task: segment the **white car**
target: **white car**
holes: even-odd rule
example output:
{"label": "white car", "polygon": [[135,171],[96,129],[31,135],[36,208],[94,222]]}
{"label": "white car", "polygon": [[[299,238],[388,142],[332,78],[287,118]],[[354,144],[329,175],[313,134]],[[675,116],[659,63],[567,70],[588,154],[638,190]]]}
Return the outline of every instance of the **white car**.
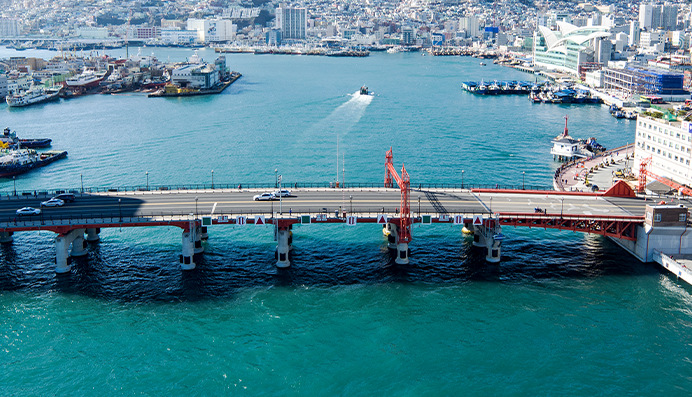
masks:
{"label": "white car", "polygon": [[56,198],[51,198],[50,200],[41,202],[40,205],[42,207],[51,207],[58,206],[60,207],[64,205],[64,201]]}
{"label": "white car", "polygon": [[272,193],[277,197],[289,197],[292,195],[290,190],[284,189],[280,190],[277,190]]}
{"label": "white car", "polygon": [[256,201],[264,201],[273,200],[277,197],[272,193],[267,192],[259,195],[256,195],[252,198]]}
{"label": "white car", "polygon": [[16,214],[20,216],[25,215],[38,215],[42,214],[40,209],[36,209],[32,207],[24,207],[18,210],[17,209]]}

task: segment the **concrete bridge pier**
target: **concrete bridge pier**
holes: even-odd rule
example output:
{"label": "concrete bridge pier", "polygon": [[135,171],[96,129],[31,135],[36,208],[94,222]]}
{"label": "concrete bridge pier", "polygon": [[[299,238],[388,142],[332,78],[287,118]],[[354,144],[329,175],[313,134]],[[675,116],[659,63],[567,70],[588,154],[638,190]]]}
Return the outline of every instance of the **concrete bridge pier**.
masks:
{"label": "concrete bridge pier", "polygon": [[87,244],[84,238],[85,229],[75,229],[65,234],[59,235],[56,238],[56,273],[66,273],[70,271],[71,267],[68,263],[68,258],[71,256],[75,257],[87,255]]}
{"label": "concrete bridge pier", "polygon": [[409,250],[408,243],[398,243],[397,246],[397,256],[395,260],[395,263],[402,265],[410,264],[409,263]]}
{"label": "concrete bridge pier", "polygon": [[192,228],[191,231],[183,231],[182,236],[182,253],[180,256],[180,262],[182,270],[191,270],[195,269],[194,255],[195,251],[194,228]]}
{"label": "concrete bridge pier", "polygon": [[485,248],[486,261],[492,263],[499,263],[501,256],[501,247],[504,237],[501,233],[501,228],[496,220],[493,226],[477,225],[474,226],[474,239],[473,246]]}
{"label": "concrete bridge pier", "polygon": [[204,252],[204,248],[201,243],[202,239],[202,227],[198,225],[196,225],[193,230],[194,240],[194,254],[196,255],[200,254]]}
{"label": "concrete bridge pier", "polygon": [[479,247],[485,248],[486,246],[485,231],[485,227],[481,225],[474,225],[472,227],[474,239],[473,244],[474,247]]}
{"label": "concrete bridge pier", "polygon": [[394,250],[398,250],[399,241],[398,236],[398,228],[396,224],[390,223],[386,223],[385,227],[383,228],[383,232],[384,236],[388,238],[388,248]]}
{"label": "concrete bridge pier", "polygon": [[86,239],[87,242],[96,242],[100,240],[100,235],[99,237],[100,232],[100,228],[87,228],[86,231],[87,236]]}
{"label": "concrete bridge pier", "polygon": [[276,226],[278,230],[277,231],[277,249],[276,253],[277,263],[277,267],[282,268],[286,268],[290,266],[289,253],[292,247],[292,233],[289,227],[282,227]]}
{"label": "concrete bridge pier", "polygon": [[73,235],[72,244],[72,248],[70,256],[75,257],[83,256],[87,255],[87,249],[86,251],[87,243],[84,238],[85,229],[75,229],[68,234]]}
{"label": "concrete bridge pier", "polygon": [[4,243],[2,244],[8,243],[12,243],[13,241],[13,232],[0,232],[0,243]]}
{"label": "concrete bridge pier", "polygon": [[209,236],[208,235],[208,230],[207,226],[202,226],[200,235],[202,240],[207,240]]}
{"label": "concrete bridge pier", "polygon": [[55,239],[56,245],[56,267],[55,271],[60,274],[69,272],[71,268],[68,262],[68,250],[70,243],[70,241],[67,235],[60,235]]}

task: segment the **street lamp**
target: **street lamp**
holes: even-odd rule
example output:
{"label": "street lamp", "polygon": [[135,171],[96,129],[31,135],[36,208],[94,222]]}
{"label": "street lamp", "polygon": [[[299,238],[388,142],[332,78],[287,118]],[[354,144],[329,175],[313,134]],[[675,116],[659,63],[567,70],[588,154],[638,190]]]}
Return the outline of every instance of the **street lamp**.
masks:
{"label": "street lamp", "polygon": [[464,173],[465,171],[463,170],[461,171],[462,175],[462,190],[464,187]]}
{"label": "street lamp", "polygon": [[80,174],[81,191],[82,193],[84,192],[83,183],[83,176],[84,175]]}
{"label": "street lamp", "polygon": [[418,195],[418,215],[420,216],[421,211],[420,209],[421,199],[420,195]]}
{"label": "street lamp", "polygon": [[195,204],[196,208],[195,215],[197,219],[198,216],[198,196],[196,196],[195,199]]}
{"label": "street lamp", "polygon": [[278,168],[275,168],[275,188],[278,188]]}
{"label": "street lamp", "polygon": [[146,188],[148,192],[149,189],[148,175],[148,171],[145,172],[146,178]]}
{"label": "street lamp", "polygon": [[564,197],[561,197],[561,219],[563,216],[564,200]]}
{"label": "street lamp", "polygon": [[17,196],[16,187],[16,178],[17,177],[13,176],[14,190],[14,196]]}
{"label": "street lamp", "polygon": [[522,190],[525,190],[525,171],[522,171]]}
{"label": "street lamp", "polygon": [[119,206],[120,222],[121,223],[123,222],[121,206],[121,200],[119,197],[118,202]]}
{"label": "street lamp", "polygon": [[214,188],[214,170],[211,170],[212,184],[212,191]]}
{"label": "street lamp", "polygon": [[490,198],[490,204],[489,208],[492,215],[492,195]]}
{"label": "street lamp", "polygon": [[350,213],[353,213],[352,204],[352,195],[349,196],[350,200]]}

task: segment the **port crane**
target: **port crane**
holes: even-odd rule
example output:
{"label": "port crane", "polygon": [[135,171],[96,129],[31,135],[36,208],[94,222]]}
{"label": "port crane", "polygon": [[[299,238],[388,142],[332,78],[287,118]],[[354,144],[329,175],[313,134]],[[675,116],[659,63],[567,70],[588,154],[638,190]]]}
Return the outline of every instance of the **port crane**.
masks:
{"label": "port crane", "polygon": [[638,179],[638,193],[644,193],[647,181],[647,176],[670,187],[678,191],[680,195],[692,196],[692,190],[686,186],[677,183],[667,178],[662,177],[647,169],[652,160],[652,156],[646,158],[641,161]]}

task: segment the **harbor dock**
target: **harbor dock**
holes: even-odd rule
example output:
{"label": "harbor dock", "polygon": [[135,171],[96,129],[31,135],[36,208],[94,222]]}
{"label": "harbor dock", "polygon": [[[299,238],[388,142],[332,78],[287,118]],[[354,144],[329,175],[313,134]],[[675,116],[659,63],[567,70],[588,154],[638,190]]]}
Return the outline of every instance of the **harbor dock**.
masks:
{"label": "harbor dock", "polygon": [[194,96],[202,95],[219,94],[225,90],[229,86],[242,76],[239,72],[232,72],[231,75],[230,80],[222,82],[216,86],[209,89],[193,89],[183,88],[172,85],[168,85],[154,93],[148,94],[148,97],[171,97]]}

